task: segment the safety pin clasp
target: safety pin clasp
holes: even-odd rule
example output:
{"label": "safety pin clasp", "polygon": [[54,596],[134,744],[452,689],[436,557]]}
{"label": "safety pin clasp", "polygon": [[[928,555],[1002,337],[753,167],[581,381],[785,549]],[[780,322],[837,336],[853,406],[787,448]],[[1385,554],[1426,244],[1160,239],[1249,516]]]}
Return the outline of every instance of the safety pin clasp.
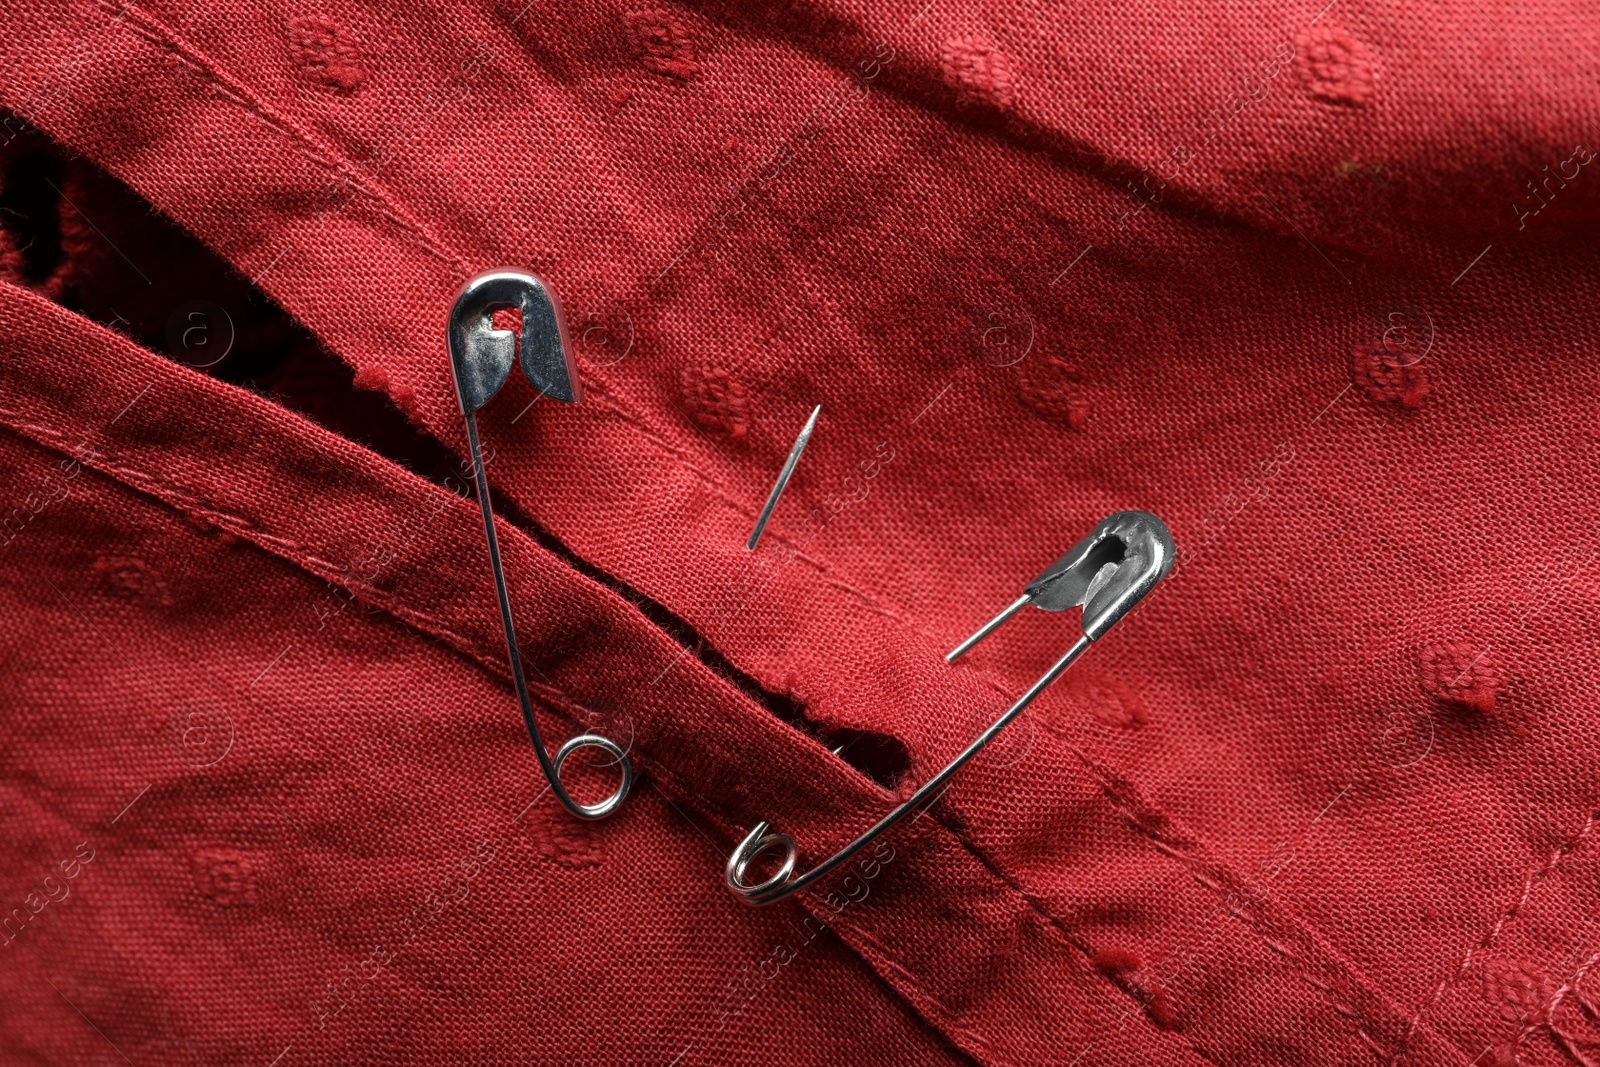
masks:
{"label": "safety pin clasp", "polygon": [[[509,595],[501,561],[485,467],[476,424],[476,413],[504,387],[513,367],[519,360],[524,374],[541,395],[572,404],[581,401],[582,390],[558,302],[548,287],[534,275],[512,270],[496,270],[477,275],[465,284],[452,307],[446,332],[454,380],[465,423],[468,445],[515,690],[532,746],[549,787],[563,807],[579,818],[599,820],[618,808],[632,787],[633,771],[625,749],[599,734],[583,734],[565,741],[552,760],[542,740],[534,714],[516,638]],[[568,793],[561,780],[561,772],[574,752],[588,747],[602,750],[610,758],[607,765],[619,767],[620,782],[611,795],[595,804],[581,804]],[[515,308],[521,315],[520,339],[515,332],[494,327],[493,312],[501,308]]]}
{"label": "safety pin clasp", "polygon": [[[1082,654],[1145,597],[1170,570],[1176,556],[1170,532],[1160,518],[1146,512],[1126,511],[1111,515],[1029,584],[1021,597],[945,656],[951,663],[1029,604],[1052,613],[1082,605],[1082,637],[968,747],[906,800],[837,853],[796,878],[799,848],[792,836],[774,832],[766,821],[759,822],[734,849],[725,867],[725,880],[730,890],[752,905],[771,904],[806,888],[840,866],[890,828],[933,798],[957,771],[980,752]],[[748,871],[759,857],[771,853],[781,856],[773,873],[758,883],[747,882]]]}
{"label": "safety pin clasp", "polygon": [[1175,554],[1169,530],[1159,518],[1147,512],[1123,511],[1107,517],[1089,534],[1030,583],[1019,598],[945,656],[947,662],[954,662],[1023,608],[1030,605],[1054,613],[1079,605],[1083,607],[1082,631],[1089,640],[1097,640],[1140,601],[1171,568]]}
{"label": "safety pin clasp", "polygon": [[[581,403],[582,392],[560,306],[553,292],[536,276],[515,270],[494,270],[477,275],[464,285],[452,307],[448,328],[448,341],[458,398],[465,416],[471,417],[502,389],[519,357],[524,374],[540,394],[565,403]],[[494,327],[492,315],[498,308],[515,308],[521,315],[520,345],[516,333]]]}

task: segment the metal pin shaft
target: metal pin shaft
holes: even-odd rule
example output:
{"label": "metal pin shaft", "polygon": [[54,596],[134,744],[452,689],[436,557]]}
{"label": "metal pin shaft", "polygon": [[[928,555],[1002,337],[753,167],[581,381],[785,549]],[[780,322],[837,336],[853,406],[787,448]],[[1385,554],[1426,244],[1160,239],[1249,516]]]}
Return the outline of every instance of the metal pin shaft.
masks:
{"label": "metal pin shaft", "polygon": [[1032,598],[1031,594],[1024,594],[945,656],[946,662],[953,662],[994,631],[1016,613],[1029,604]]}
{"label": "metal pin shaft", "polygon": [[776,481],[747,543],[747,550],[754,551],[764,530],[776,507],[808,443],[821,409],[820,403],[814,409],[798,436]]}

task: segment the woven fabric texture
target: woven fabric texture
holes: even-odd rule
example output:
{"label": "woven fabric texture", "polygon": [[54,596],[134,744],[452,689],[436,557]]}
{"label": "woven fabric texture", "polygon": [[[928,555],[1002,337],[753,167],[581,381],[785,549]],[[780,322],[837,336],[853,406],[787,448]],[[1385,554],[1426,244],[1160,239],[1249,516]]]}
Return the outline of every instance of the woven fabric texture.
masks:
{"label": "woven fabric texture", "polygon": [[[0,1052],[14,1062],[384,1063],[1600,1064],[1600,781],[1599,385],[1600,69],[1593,4],[1475,7],[1235,0],[1208,5],[704,0],[701,4],[196,5],[14,4],[0,63],[5,198],[52,189],[59,264],[10,231],[0,250],[2,726]],[[548,735],[593,728],[630,740],[639,792],[607,822],[575,823],[543,792],[511,694],[475,502],[456,491],[465,443],[443,342],[446,311],[467,276],[500,265],[538,272],[565,304],[587,398],[566,407],[513,380],[481,415],[520,633]],[[726,851],[760,819],[796,837],[812,862],[846,841],[954,755],[1077,636],[1073,618],[1026,611],[955,668],[941,657],[1110,511],[1158,513],[1179,545],[1176,571],[919,817],[838,881],[766,911],[743,907],[720,884]],[[150,352],[192,298],[224,305],[250,350],[287,352],[271,384]],[[743,544],[796,432],[820,402],[818,429],[757,553]],[[381,406],[393,431],[363,436],[359,406]],[[56,169],[20,169],[47,143]],[[174,226],[141,230],[146,203]]]}

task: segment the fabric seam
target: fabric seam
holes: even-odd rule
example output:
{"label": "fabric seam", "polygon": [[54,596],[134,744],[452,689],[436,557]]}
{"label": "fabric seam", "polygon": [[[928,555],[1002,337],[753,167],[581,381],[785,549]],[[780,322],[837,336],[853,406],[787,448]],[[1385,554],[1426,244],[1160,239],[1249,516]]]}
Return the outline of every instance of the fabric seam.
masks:
{"label": "fabric seam", "polygon": [[1466,952],[1456,970],[1441,980],[1429,1001],[1417,1011],[1410,1021],[1400,1049],[1389,1062],[1397,1062],[1408,1053],[1412,1037],[1437,1006],[1447,992],[1457,984],[1469,971],[1477,953],[1493,949],[1506,927],[1520,918],[1532,898],[1534,889],[1556,870],[1567,857],[1582,847],[1596,827],[1596,813],[1589,813],[1581,830],[1554,848],[1541,864],[1529,870],[1523,879],[1522,890],[1518,900],[1509,908],[1502,910],[1485,934]]}
{"label": "fabric seam", "polygon": [[[80,459],[81,463],[173,509],[201,517],[324,580],[336,581],[353,591],[360,589],[365,599],[401,621],[421,623],[434,639],[472,660],[504,682],[509,678],[509,670],[477,652],[475,643],[431,615],[401,606],[393,597],[383,591],[351,581],[341,569],[315,555],[305,544],[267,534],[248,518],[211,507],[165,479],[126,465]],[[27,420],[16,410],[0,405],[0,417],[13,432],[64,455],[71,453],[67,435]],[[676,772],[647,755],[644,761],[652,773],[671,783],[681,800],[712,808],[726,828],[739,822],[725,806],[687,788]],[[966,852],[972,855],[983,869],[1054,926],[1059,922],[1043,910],[958,834],[940,820],[939,825]],[[531,682],[531,687],[576,722],[575,705],[567,694],[544,683]],[[919,980],[897,964],[895,968],[917,991],[921,999],[930,1004],[939,1003]],[[868,936],[858,925],[833,919],[857,936]],[[1215,1063],[1185,1038],[1180,1039],[1205,1061]],[[1127,997],[1127,992],[1091,969],[1091,973]],[[312,565],[320,562],[329,569],[319,575]],[[821,917],[824,911],[814,905],[809,909]],[[164,497],[157,489],[171,493],[172,500]],[[642,624],[657,629],[645,619]]]}
{"label": "fabric seam", "polygon": [[166,50],[187,69],[213,86],[218,96],[247,111],[288,142],[306,159],[321,169],[333,171],[345,177],[352,187],[377,205],[382,214],[403,230],[409,231],[425,251],[446,264],[460,268],[463,261],[449,252],[384,188],[369,181],[336,147],[318,145],[314,138],[291,119],[278,113],[256,97],[244,83],[226,72],[215,62],[159,20],[136,11],[132,2],[119,7],[106,0],[96,0],[97,6],[118,16],[113,23],[126,23],[129,31],[149,43]]}
{"label": "fabric seam", "polygon": [[[159,21],[141,14],[139,27],[129,20],[129,31],[147,42],[170,52],[189,71],[217,88],[218,96],[254,115],[266,126],[288,142],[302,156],[319,167],[354,177],[362,193],[380,206],[381,213],[401,228],[409,231],[430,255],[453,266],[461,266],[462,260],[442,251],[425,229],[419,224],[380,187],[371,186],[336,148],[318,149],[315,141],[294,125],[292,121],[281,117],[252,95],[246,85],[229,75],[202,53],[183,42],[176,32]],[[875,599],[845,582],[813,557],[805,556],[806,562],[832,585],[855,596],[878,615],[895,623],[903,629],[926,639],[931,636],[918,630]],[[1003,875],[990,860],[978,853],[971,844],[941,821],[941,825],[967,850],[975,855],[989,872],[1010,887],[1040,915],[1059,927],[1056,918],[1041,910],[1031,897],[1013,884],[1009,876]],[[1137,819],[1121,808],[1113,797],[1107,792],[1107,804],[1149,836],[1159,852],[1172,856],[1169,849],[1181,847],[1165,844]],[[633,425],[643,439],[670,456],[676,453],[655,435],[628,417],[627,413],[608,404],[614,415]],[[726,503],[732,504],[724,487],[708,473],[691,464],[690,469]],[[1097,778],[1118,777],[1100,767],[1072,745],[1074,753]],[[259,543],[273,541],[304,550],[302,546],[263,534],[246,525],[241,531]],[[1313,982],[1301,971],[1300,976],[1320,991],[1331,1007],[1341,1014],[1349,1015],[1347,1009],[1330,995],[1328,990]],[[1382,992],[1361,979],[1355,978],[1347,966],[1345,972],[1355,984],[1380,1000],[1387,999]],[[97,7],[126,16],[133,8],[114,8],[105,0],[96,0]],[[1267,946],[1281,952],[1266,935],[1251,924],[1245,923]],[[983,680],[995,691],[1004,694],[1004,690],[997,679],[986,673]],[[1233,872],[1216,865],[1235,884],[1244,884]],[[1127,995],[1118,984],[1101,975],[1105,982]],[[130,469],[125,472],[131,479],[141,473]],[[17,414],[6,409],[0,409],[5,415],[13,417]],[[1363,1014],[1362,1021],[1371,1024],[1376,1022]],[[1187,866],[1196,861],[1185,858],[1182,862]],[[432,621],[431,617],[418,614],[416,617]],[[170,484],[154,478],[155,484]],[[1453,1050],[1453,1043],[1441,1042]],[[322,151],[332,158],[321,158]],[[1162,815],[1163,820],[1170,824],[1171,820]],[[437,629],[449,631],[441,624]]]}

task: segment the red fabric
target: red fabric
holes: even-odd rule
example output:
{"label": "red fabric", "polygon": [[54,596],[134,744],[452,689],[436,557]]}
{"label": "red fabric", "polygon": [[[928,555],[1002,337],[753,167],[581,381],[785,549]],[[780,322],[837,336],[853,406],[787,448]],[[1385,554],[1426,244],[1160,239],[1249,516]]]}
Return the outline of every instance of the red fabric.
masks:
{"label": "red fabric", "polygon": [[[483,413],[519,624],[552,737],[594,721],[632,737],[644,784],[615,819],[575,825],[543,798],[510,695],[474,505],[274,403],[177,365],[66,309],[67,279],[0,288],[0,451],[13,518],[4,550],[6,841],[3,1047],[15,1061],[400,1062],[1580,1063],[1600,1060],[1596,926],[1596,485],[1594,10],[1568,3],[1506,11],[1265,4],[1036,6],[812,3],[630,7],[514,3],[430,8],[20,6],[0,73],[8,140],[29,125],[113,175],[219,254],[451,453],[464,446],[443,346],[444,313],[464,277],[503,264],[540,272],[568,306],[588,398],[564,408],[514,385]],[[726,849],[763,818],[823,857],[950,758],[1072,639],[1072,620],[1027,612],[956,669],[939,657],[1106,513],[1131,506],[1162,515],[1181,549],[1176,573],[853,881],[764,912],[740,907],[719,884]],[[822,421],[758,554],[742,545],[794,433],[817,402]],[[863,732],[906,771],[888,788],[828,751],[827,739]],[[61,227],[81,257],[112,225],[84,204]]]}

